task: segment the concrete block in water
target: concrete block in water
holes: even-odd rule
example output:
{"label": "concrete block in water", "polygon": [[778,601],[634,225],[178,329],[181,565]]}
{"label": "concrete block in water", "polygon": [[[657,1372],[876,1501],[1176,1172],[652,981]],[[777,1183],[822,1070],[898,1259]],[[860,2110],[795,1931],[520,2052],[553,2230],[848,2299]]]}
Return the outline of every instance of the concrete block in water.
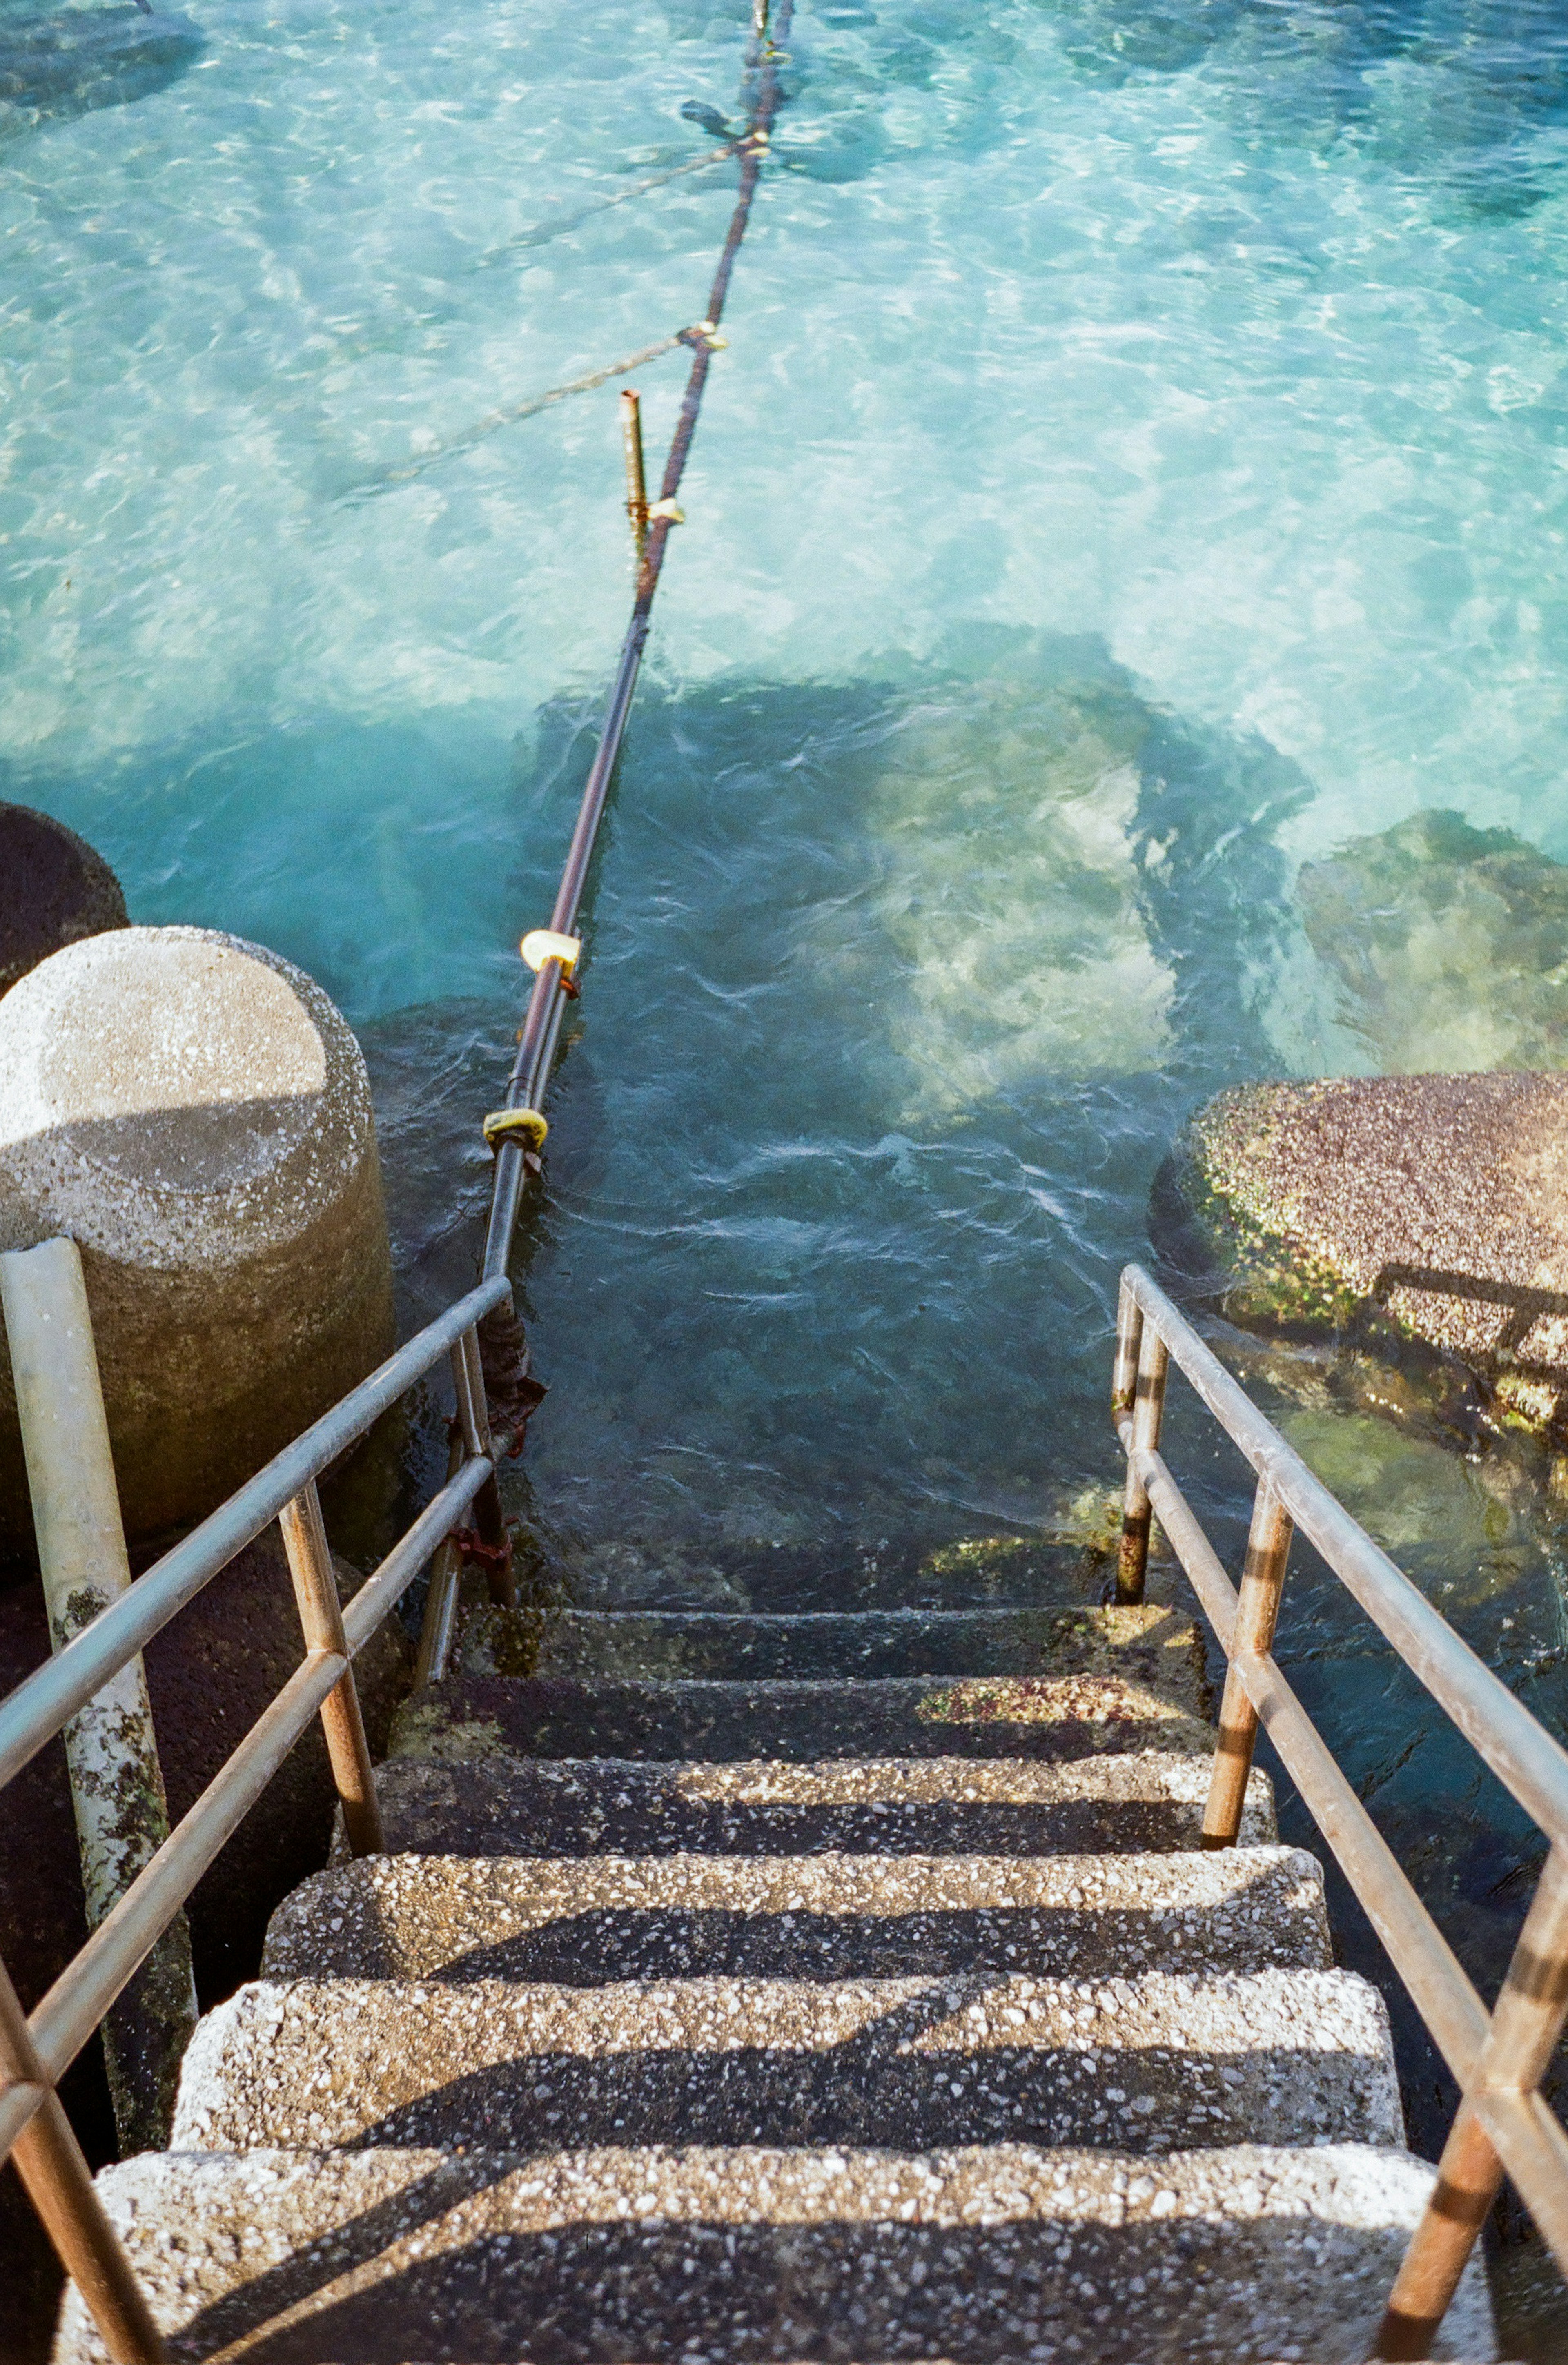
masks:
{"label": "concrete block in water", "polygon": [[1222,1093],[1193,1118],[1180,1161],[1182,1186],[1202,1255],[1226,1284],[1227,1310],[1243,1324],[1332,1331],[1370,1325],[1370,1335],[1414,1340],[1465,1362],[1504,1408],[1537,1428],[1561,1422],[1568,1394],[1568,1077],[1540,1072],[1359,1078],[1256,1084]]}
{"label": "concrete block in water", "polygon": [[[362,1057],[347,1024],[318,986],[274,953],[214,931],[171,927],[119,930],[68,946],[35,968],[0,1003],[0,1248],[65,1233],[81,1246],[127,1530],[142,1537],[201,1516],[367,1372],[389,1350],[392,1335],[390,1265],[369,1089]],[[14,1541],[26,1536],[26,1496],[9,1384],[0,1376],[0,1521]]]}
{"label": "concrete block in water", "polygon": [[23,805],[0,802],[0,877],[6,883],[0,904],[0,996],[50,954],[70,943],[129,925],[125,899],[117,877],[95,849],[62,823]]}

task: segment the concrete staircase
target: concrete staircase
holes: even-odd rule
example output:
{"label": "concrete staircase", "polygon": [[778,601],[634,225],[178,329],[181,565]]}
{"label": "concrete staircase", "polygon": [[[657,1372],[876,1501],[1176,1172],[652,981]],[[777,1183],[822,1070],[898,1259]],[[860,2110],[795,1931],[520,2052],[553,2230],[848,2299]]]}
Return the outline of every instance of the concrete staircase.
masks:
{"label": "concrete staircase", "polygon": [[[275,1914],[260,1978],[204,2020],[186,2060],[174,2150],[114,2168],[100,2181],[181,2359],[217,2356],[285,2365],[599,2365],[599,2360],[1070,2359],[1086,2365],[1363,2359],[1432,2171],[1407,2154],[1382,1999],[1333,1965],[1318,1864],[1276,1843],[1268,1787],[1255,1776],[1241,1846],[1217,1855],[1197,1849],[1213,1737],[1198,1636],[1177,1607],[1054,1606],[802,1613],[617,1610],[471,1615],[452,1677],[407,1704],[380,1784],[392,1853],[329,1867]],[[1478,2267],[1452,2312],[1439,2357],[1492,2358],[1490,2309]],[[62,2365],[102,2355],[73,2302],[56,2351]]]}

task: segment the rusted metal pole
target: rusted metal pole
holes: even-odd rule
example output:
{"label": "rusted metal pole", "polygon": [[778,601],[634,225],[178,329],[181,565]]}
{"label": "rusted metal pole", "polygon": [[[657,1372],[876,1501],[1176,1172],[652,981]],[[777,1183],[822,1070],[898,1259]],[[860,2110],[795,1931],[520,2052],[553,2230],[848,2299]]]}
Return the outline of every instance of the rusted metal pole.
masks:
{"label": "rusted metal pole", "polygon": [[[349,1656],[337,1586],[315,1480],[280,1511],[279,1521],[308,1651]],[[354,1856],[382,1852],[385,1843],[382,1821],[354,1676],[351,1664],[322,1704],[320,1716],[331,1769],[342,1807],[345,1836]]]}
{"label": "rusted metal pole", "polygon": [[496,1455],[490,1428],[477,1330],[469,1330],[453,1350],[451,1357],[458,1426],[467,1457],[487,1457],[493,1465],[475,1500],[475,1530],[487,1552],[486,1571],[488,1592],[493,1604],[509,1609],[517,1606],[511,1539],[506,1521],[494,1464]]}
{"label": "rusted metal pole", "polygon": [[[1271,1653],[1294,1530],[1291,1517],[1266,1479],[1256,1491],[1231,1648],[1265,1657]],[[1234,1845],[1238,1835],[1260,1720],[1241,1677],[1234,1666],[1227,1670],[1221,1708],[1218,1740],[1202,1833],[1203,1847],[1216,1850]]]}
{"label": "rusted metal pole", "polygon": [[1568,1851],[1557,1844],[1549,1854],[1495,2011],[1476,2070],[1444,2147],[1432,2196],[1406,2253],[1373,2351],[1379,2360],[1426,2359],[1503,2180],[1504,2166],[1478,2117],[1470,2096],[1489,2089],[1524,2095],[1536,2090],[1551,2064],[1568,2014]]}
{"label": "rusted metal pole", "polygon": [[627,489],[626,506],[637,555],[640,562],[646,544],[648,530],[648,505],[639,393],[633,388],[623,389],[620,398]]}
{"label": "rusted metal pole", "polygon": [[42,2097],[32,2117],[15,2141],[10,2156],[68,2275],[74,2281],[115,2365],[163,2365],[164,2346],[121,2245],[108,2219],[63,2109],[48,2080],[9,1976],[0,1965],[0,2073],[9,2087],[31,2087]]}
{"label": "rusted metal pole", "polygon": [[[73,1240],[59,1239],[0,1256],[0,1287],[51,1640],[56,1653],[131,1586],[129,1570],[80,1252]],[[88,1927],[95,1930],[169,1835],[168,1812],[142,1660],[138,1652],[66,1725],[64,1737]],[[179,2065],[197,2018],[188,1933],[183,1913],[174,1920],[104,2023],[105,2054],[121,2155],[163,2147],[172,2124]]]}
{"label": "rusted metal pole", "polygon": [[[1156,1450],[1159,1442],[1170,1354],[1154,1321],[1141,1322],[1134,1383],[1130,1442],[1133,1449]],[[1151,1518],[1149,1496],[1133,1456],[1129,1452],[1114,1596],[1118,1604],[1137,1605],[1144,1599]],[[1118,1339],[1118,1385],[1126,1385],[1120,1371],[1122,1341]]]}

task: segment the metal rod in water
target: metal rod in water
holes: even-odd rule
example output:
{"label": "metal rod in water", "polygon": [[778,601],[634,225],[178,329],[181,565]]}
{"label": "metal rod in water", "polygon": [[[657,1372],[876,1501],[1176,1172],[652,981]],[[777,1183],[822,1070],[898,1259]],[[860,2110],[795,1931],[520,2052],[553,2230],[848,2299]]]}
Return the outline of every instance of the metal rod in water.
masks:
{"label": "metal rod in water", "polygon": [[637,555],[641,561],[646,544],[648,530],[648,505],[639,392],[626,387],[620,398],[627,488],[627,510]]}
{"label": "metal rod in water", "polygon": [[[0,1255],[0,1286],[51,1640],[57,1653],[109,1604],[130,1591],[130,1575],[80,1251],[69,1239]],[[64,1733],[88,1926],[95,1929],[169,1835],[168,1814],[142,1659],[139,1652],[76,1713]],[[104,2026],[106,2057],[121,2153],[163,2147],[170,2133],[179,2064],[197,2018],[188,1933],[182,1914],[169,1927]]]}

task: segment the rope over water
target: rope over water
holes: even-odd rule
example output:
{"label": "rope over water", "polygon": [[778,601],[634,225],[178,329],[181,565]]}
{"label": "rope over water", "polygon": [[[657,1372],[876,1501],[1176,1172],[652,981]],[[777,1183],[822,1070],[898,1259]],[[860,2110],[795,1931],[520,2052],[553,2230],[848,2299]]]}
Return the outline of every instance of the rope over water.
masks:
{"label": "rope over water", "polygon": [[[701,333],[686,332],[693,351],[692,363],[638,570],[634,598],[605,722],[582,798],[549,925],[561,936],[574,936],[588,870],[628,721],[682,476],[693,439],[735,261],[744,240],[780,96],[778,70],[792,16],[793,0],[781,0],[774,39],[769,34],[766,0],[755,0],[748,68],[758,76],[747,136],[737,145],[742,167],[737,199],[715,273]],[[566,1003],[562,961],[551,957],[537,970],[505,1096],[505,1106],[540,1109],[550,1074]],[[526,1170],[522,1145],[504,1135],[497,1139],[494,1186],[483,1269],[486,1278],[506,1274]]]}

